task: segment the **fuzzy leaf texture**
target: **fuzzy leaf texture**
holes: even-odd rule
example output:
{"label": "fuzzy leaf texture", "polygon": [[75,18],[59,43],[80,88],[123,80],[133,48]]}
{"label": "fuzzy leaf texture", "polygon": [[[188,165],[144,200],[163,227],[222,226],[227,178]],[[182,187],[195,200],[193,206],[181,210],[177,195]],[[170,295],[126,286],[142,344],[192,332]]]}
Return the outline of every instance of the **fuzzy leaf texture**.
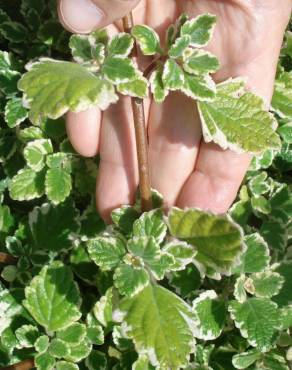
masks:
{"label": "fuzzy leaf texture", "polygon": [[70,268],[63,265],[63,264],[55,261],[52,265],[44,267],[38,276],[34,277],[30,284],[25,291],[26,298],[24,304],[27,309],[38,323],[44,327],[49,331],[54,331],[66,328],[69,325],[81,317],[81,312],[79,311],[80,301],[79,291],[76,284],[73,280],[73,276]]}
{"label": "fuzzy leaf texture", "polygon": [[239,256],[242,252],[244,246],[241,229],[226,216],[217,216],[209,213],[194,209],[184,211],[179,209],[174,208],[169,215],[169,224],[171,234],[177,238],[184,240],[195,247],[198,253],[195,258],[206,267],[210,267],[219,272],[225,274],[230,274],[232,266],[236,263]]}
{"label": "fuzzy leaf texture", "polygon": [[234,301],[230,303],[229,308],[232,318],[235,322],[236,327],[240,330],[242,336],[247,339],[250,345],[264,352],[268,351],[274,344],[276,337],[277,330],[280,330],[280,319],[276,304],[266,299],[256,298],[250,298],[242,304]]}
{"label": "fuzzy leaf texture", "polygon": [[[24,92],[24,99],[26,103],[30,108],[29,116],[32,122],[36,124],[40,124],[44,118],[58,119],[69,110],[76,112],[83,111],[96,104],[102,110],[107,109],[110,104],[117,102],[117,97],[111,84],[90,72],[84,67],[77,64],[66,62],[61,62],[50,60],[43,60],[30,66],[28,71],[22,78],[19,83],[19,89]],[[127,65],[127,76],[133,73],[133,68]],[[107,71],[110,64],[108,60]]]}
{"label": "fuzzy leaf texture", "polygon": [[192,330],[192,325],[193,315],[189,306],[176,295],[162,287],[149,285],[137,295],[132,298],[127,298],[121,301],[118,311],[114,312],[114,318],[119,321],[123,321],[124,325],[128,328],[128,335],[133,339],[136,348],[138,352],[147,354],[149,360],[152,365],[167,369],[168,368],[177,369],[188,364],[188,357],[192,350],[192,343],[193,339]]}
{"label": "fuzzy leaf texture", "polygon": [[218,85],[216,98],[210,103],[204,102],[199,102],[198,106],[201,119],[204,139],[207,142],[213,141],[224,149],[230,149],[239,152],[260,153],[267,149],[279,149],[281,144],[279,137],[275,131],[277,124],[275,119],[270,113],[265,111],[263,100],[259,97],[252,93],[245,91],[244,82],[238,78],[233,80],[229,80]]}

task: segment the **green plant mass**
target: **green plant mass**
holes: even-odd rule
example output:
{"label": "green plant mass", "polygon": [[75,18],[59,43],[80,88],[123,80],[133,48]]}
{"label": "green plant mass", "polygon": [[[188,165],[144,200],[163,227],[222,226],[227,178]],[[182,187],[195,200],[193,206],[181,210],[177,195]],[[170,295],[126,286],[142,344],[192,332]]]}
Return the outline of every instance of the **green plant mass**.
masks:
{"label": "green plant mass", "polygon": [[[210,13],[192,18],[182,14],[169,28],[164,41],[153,28],[143,25],[132,25],[130,32],[122,32],[110,37],[104,29],[86,35],[69,35],[58,22],[55,1],[14,0],[10,2],[0,1],[0,184],[0,368],[13,365],[25,370],[35,367],[39,370],[152,370],[196,369],[201,370],[289,370],[292,365],[292,260],[291,256],[292,214],[291,176],[292,164],[292,78],[291,25],[286,34],[279,63],[271,112],[266,111],[263,99],[247,89],[243,78],[237,77],[215,84],[214,75],[220,69],[219,59],[206,49],[213,36],[218,19]],[[99,166],[99,158],[83,158],[77,154],[67,139],[64,116],[68,112],[80,112],[95,106],[105,111],[125,94],[141,107],[142,100],[151,96],[156,103],[162,103],[172,91],[178,91],[187,96],[198,109],[204,140],[239,153],[250,153],[255,155],[236,200],[226,215],[216,215],[196,208],[163,210],[163,197],[153,189],[150,209],[144,208],[145,187],[140,183],[140,192],[134,205],[126,205],[112,211],[110,225],[106,225],[95,209],[95,181]],[[143,70],[133,57],[136,49],[150,64]]]}

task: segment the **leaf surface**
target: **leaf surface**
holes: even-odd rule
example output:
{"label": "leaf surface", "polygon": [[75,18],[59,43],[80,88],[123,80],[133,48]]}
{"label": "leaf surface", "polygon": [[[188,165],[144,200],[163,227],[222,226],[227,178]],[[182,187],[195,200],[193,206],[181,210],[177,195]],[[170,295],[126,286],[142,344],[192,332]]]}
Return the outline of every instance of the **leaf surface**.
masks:
{"label": "leaf surface", "polygon": [[59,262],[54,262],[53,264],[44,267],[38,275],[34,277],[29,286],[25,290],[25,298],[24,305],[37,322],[48,330],[50,331],[54,331],[66,328],[81,317],[81,312],[79,311],[80,301],[80,294],[76,284],[73,279],[73,275],[69,267],[65,266]]}
{"label": "leaf surface", "polygon": [[171,234],[177,238],[184,240],[193,245],[198,252],[195,259],[207,267],[211,267],[217,271],[226,274],[230,274],[231,267],[234,265],[243,250],[242,234],[240,228],[235,224],[226,216],[218,216],[195,209],[183,210],[173,208],[169,215],[169,225]]}
{"label": "leaf surface", "polygon": [[132,34],[136,40],[140,47],[143,54],[146,55],[153,55],[161,51],[160,46],[160,42],[158,34],[151,28],[145,25],[135,25],[132,30]]}
{"label": "leaf surface", "polygon": [[127,298],[120,302],[119,311],[114,312],[114,317],[119,320],[123,320],[129,329],[128,334],[134,341],[136,348],[139,353],[145,353],[153,366],[159,366],[162,368],[168,368],[177,369],[188,364],[188,357],[192,350],[192,339],[193,337],[191,328],[193,317],[190,307],[176,295],[162,287],[150,285],[133,298]]}
{"label": "leaf surface", "polygon": [[234,301],[230,303],[229,308],[232,318],[235,322],[236,327],[240,330],[242,336],[247,339],[250,345],[257,348],[261,351],[266,352],[273,346],[275,339],[276,332],[280,327],[280,318],[276,304],[267,299],[255,298],[251,298],[242,303]]}
{"label": "leaf surface", "polygon": [[270,113],[265,111],[263,100],[254,94],[244,90],[244,82],[238,79],[226,81],[218,85],[216,98],[211,103],[205,102],[199,102],[198,106],[202,124],[204,138],[206,142],[213,141],[224,149],[230,149],[239,153],[243,152],[258,153],[265,151],[267,149],[279,149],[281,144],[279,137],[275,131],[277,124],[275,119]]}
{"label": "leaf surface", "polygon": [[38,124],[46,117],[56,119],[60,117],[69,110],[75,112],[83,111],[95,105],[103,110],[107,109],[110,104],[117,102],[117,97],[111,84],[90,72],[84,67],[80,65],[68,62],[61,62],[49,60],[43,60],[30,66],[29,70],[22,78],[19,82],[19,89],[24,92],[24,98],[30,109],[29,117],[33,123]]}

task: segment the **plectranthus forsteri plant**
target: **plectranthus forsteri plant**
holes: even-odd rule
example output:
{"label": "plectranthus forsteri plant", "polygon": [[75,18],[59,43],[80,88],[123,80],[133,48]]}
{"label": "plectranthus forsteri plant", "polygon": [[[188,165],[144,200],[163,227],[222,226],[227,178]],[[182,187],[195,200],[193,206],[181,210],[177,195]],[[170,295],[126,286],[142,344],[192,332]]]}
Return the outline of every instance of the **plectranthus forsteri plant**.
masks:
{"label": "plectranthus forsteri plant", "polygon": [[[87,35],[73,35],[69,43],[74,62],[44,58],[27,65],[28,72],[21,76],[10,55],[3,51],[0,55],[0,74],[7,83],[5,121],[18,142],[12,153],[4,146],[3,165],[7,181],[1,183],[1,220],[4,247],[0,249],[0,262],[5,266],[1,271],[0,294],[0,365],[18,369],[61,370],[150,369],[171,370],[182,369],[215,370],[244,369],[289,370],[292,344],[290,329],[292,325],[291,292],[291,252],[286,254],[291,212],[290,190],[283,179],[285,156],[283,151],[280,163],[275,157],[283,142],[288,147],[291,112],[291,73],[280,68],[273,104],[277,117],[266,111],[263,100],[246,89],[244,78],[236,77],[216,85],[212,77],[221,67],[216,56],[205,50],[216,26],[216,16],[204,14],[192,19],[183,14],[168,30],[164,41],[154,30],[144,25],[133,25],[129,16],[124,19],[124,31],[111,37],[103,30]],[[172,209],[165,215],[160,194],[150,188],[147,154],[147,140],[143,115],[143,98],[150,98],[161,104],[171,91],[179,91],[189,97],[197,105],[201,120],[204,140],[214,142],[224,149],[257,154],[237,201],[227,215],[216,215],[197,209]],[[140,193],[134,206],[126,205],[112,212],[112,225],[106,226],[95,211],[88,187],[96,172],[96,162],[81,163],[57,128],[67,111],[79,112],[96,105],[103,111],[119,100],[121,95],[131,96],[136,135],[140,174]],[[13,171],[10,160],[16,152],[25,166],[18,171]],[[11,214],[14,200],[25,204],[14,220]],[[140,56],[150,62],[144,70],[139,69]],[[12,89],[11,80],[18,82],[18,88],[23,94],[23,107],[19,91]],[[9,191],[10,206],[5,204],[2,188]],[[19,127],[22,122],[28,122],[27,115],[34,126]],[[281,124],[278,137],[276,117]]]}

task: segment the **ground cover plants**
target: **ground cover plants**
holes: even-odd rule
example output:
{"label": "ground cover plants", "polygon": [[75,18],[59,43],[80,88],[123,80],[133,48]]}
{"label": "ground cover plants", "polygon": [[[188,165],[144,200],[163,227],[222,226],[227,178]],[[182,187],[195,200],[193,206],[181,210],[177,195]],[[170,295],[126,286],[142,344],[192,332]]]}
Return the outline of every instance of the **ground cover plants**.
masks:
{"label": "ground cover plants", "polygon": [[[287,30],[280,59],[272,106],[273,114],[265,111],[261,98],[245,90],[244,80],[238,78],[216,85],[210,76],[220,67],[217,58],[204,50],[216,25],[215,17],[208,14],[189,20],[184,14],[170,27],[164,45],[153,30],[143,25],[132,25],[130,15],[124,19],[124,32],[110,39],[103,30],[87,36],[69,35],[56,20],[55,1],[22,0],[20,8],[18,0],[0,1],[0,187],[0,367],[25,370],[35,367],[41,370],[168,369],[227,370],[231,369],[272,370],[290,370],[292,361],[292,281],[291,227],[292,113],[292,33]],[[161,209],[162,198],[155,190],[151,191],[147,171],[147,145],[144,127],[142,99],[151,93],[157,102],[162,102],[170,91],[178,90],[190,97],[199,108],[205,140],[236,151],[254,153],[255,157],[236,201],[227,215],[218,216],[195,209],[182,210],[174,208],[166,216]],[[62,115],[69,110],[79,111],[95,104],[104,110],[122,95],[131,95],[135,120],[140,168],[140,193],[134,206],[126,205],[112,212],[113,225],[106,225],[96,212],[94,194],[98,158],[85,159],[76,154],[67,139]],[[136,44],[144,55],[154,57],[144,72],[139,70],[134,60]]]}

